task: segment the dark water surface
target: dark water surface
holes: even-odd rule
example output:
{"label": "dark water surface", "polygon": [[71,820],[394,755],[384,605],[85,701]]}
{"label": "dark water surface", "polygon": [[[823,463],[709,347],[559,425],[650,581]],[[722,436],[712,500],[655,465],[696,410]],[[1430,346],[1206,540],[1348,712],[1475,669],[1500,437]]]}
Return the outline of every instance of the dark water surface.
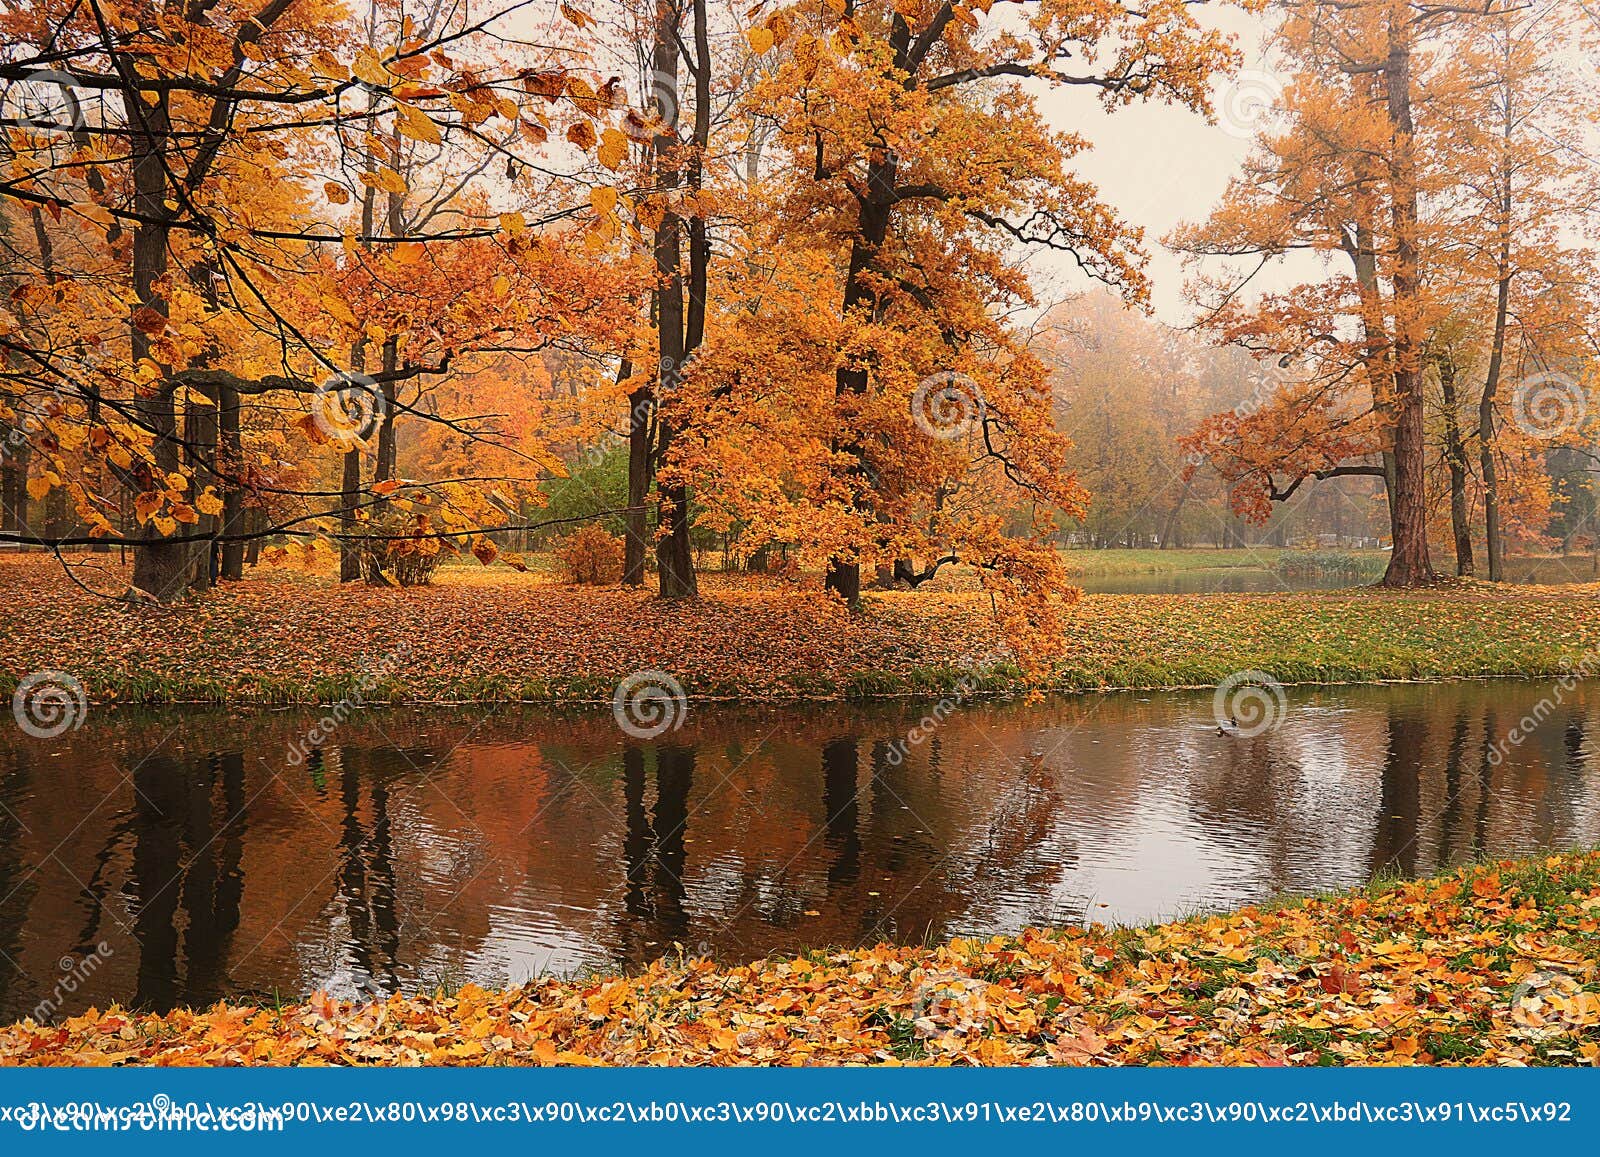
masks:
{"label": "dark water surface", "polygon": [[1380,871],[1421,872],[1483,854],[1505,855],[1600,842],[1600,689],[1571,689],[1520,745],[1495,746],[1554,686],[1506,682],[1292,691],[1281,726],[1256,738],[1217,734],[1210,694],[1118,694],[965,706],[895,758],[928,705],[766,709],[699,707],[661,741],[630,742],[605,710],[567,716],[522,708],[360,711],[306,761],[290,758],[317,717],[306,712],[134,714],[95,708],[81,729],[47,740],[0,728],[0,1012],[9,1020],[50,1002],[59,1015],[114,1001],[159,1009],[241,995],[368,992],[636,965],[681,946],[731,959],[808,946],[1013,930],[1031,923],[1148,920],[1362,881]]}

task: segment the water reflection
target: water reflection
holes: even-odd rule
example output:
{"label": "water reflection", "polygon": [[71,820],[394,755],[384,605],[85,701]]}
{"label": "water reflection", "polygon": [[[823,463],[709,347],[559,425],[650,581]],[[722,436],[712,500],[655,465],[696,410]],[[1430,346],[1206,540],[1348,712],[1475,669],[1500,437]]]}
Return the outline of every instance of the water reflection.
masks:
{"label": "water reflection", "polygon": [[[51,998],[67,1013],[114,1000],[160,1009],[240,995],[387,992],[444,982],[509,983],[543,973],[636,966],[680,948],[736,959],[807,946],[1012,930],[1031,923],[1147,920],[1494,855],[1600,842],[1600,798],[1591,733],[1600,693],[1572,690],[1520,746],[1496,747],[1551,686],[1509,683],[1299,691],[1281,728],[1257,737],[1218,735],[1207,694],[1090,696],[1035,704],[976,704],[959,711],[919,743],[902,743],[924,705],[798,710],[695,709],[685,727],[650,745],[627,740],[606,715],[511,710],[362,712],[302,762],[289,756],[313,719],[301,713],[96,714],[83,730],[50,740],[0,735],[0,1014],[21,1017]],[[63,994],[63,973],[103,942],[108,950],[93,973]]]}

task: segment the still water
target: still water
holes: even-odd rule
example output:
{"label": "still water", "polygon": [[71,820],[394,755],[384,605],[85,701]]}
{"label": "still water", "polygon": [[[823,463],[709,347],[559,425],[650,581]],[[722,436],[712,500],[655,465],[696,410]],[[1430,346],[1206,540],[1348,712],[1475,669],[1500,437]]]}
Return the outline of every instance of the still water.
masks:
{"label": "still water", "polygon": [[1371,575],[1357,576],[1326,573],[1284,575],[1275,570],[1258,567],[1236,566],[1151,573],[1102,576],[1079,576],[1071,579],[1072,584],[1089,593],[1175,594],[1228,593],[1264,593],[1346,589],[1374,584],[1382,574],[1381,569]]}
{"label": "still water", "polygon": [[680,730],[637,744],[603,710],[569,715],[519,708],[358,712],[306,760],[294,757],[317,716],[304,712],[137,714],[95,710],[81,729],[51,740],[0,731],[0,1015],[22,1017],[49,1001],[58,1016],[114,1001],[152,1008],[324,989],[350,995],[444,983],[506,984],[541,974],[618,969],[683,949],[733,960],[808,946],[923,939],[1081,921],[1143,921],[1363,881],[1379,871],[1420,872],[1473,857],[1600,843],[1600,688],[1571,690],[1519,746],[1495,747],[1516,721],[1556,691],[1549,683],[1501,683],[1293,690],[1280,726],[1258,737],[1218,734],[1210,694],[1126,694],[965,705],[916,744],[903,743],[927,705],[766,709],[696,706]]}

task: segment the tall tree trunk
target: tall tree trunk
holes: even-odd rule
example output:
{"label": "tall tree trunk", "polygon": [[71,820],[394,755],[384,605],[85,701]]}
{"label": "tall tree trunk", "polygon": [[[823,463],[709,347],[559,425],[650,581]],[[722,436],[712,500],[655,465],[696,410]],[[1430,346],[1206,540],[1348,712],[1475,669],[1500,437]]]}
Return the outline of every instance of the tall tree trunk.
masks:
{"label": "tall tree trunk", "polygon": [[[166,152],[170,127],[167,94],[161,94],[154,104],[141,102],[137,115],[130,117],[130,144],[133,162],[134,210],[140,219],[132,242],[132,282],[137,301],[130,323],[132,361],[151,357],[152,346],[140,319],[149,324],[150,314],[166,316],[167,304],[156,288],[167,271],[170,227],[169,188]],[[132,586],[163,602],[185,595],[190,575],[190,544],[171,541],[153,525],[147,525],[135,555]],[[178,473],[180,464],[174,381],[164,377],[148,395],[137,397],[132,405],[139,421],[153,437],[152,450],[155,468],[166,474]]]}
{"label": "tall tree trunk", "polygon": [[[363,565],[361,544],[355,536],[360,527],[356,515],[360,505],[361,483],[361,452],[359,446],[351,445],[342,456],[341,487],[341,505],[340,582],[356,581],[361,578]],[[361,217],[362,236],[370,239],[375,228],[376,214],[376,189],[369,185],[364,190]],[[350,370],[358,374],[364,372],[366,339],[363,335],[353,342],[350,355]],[[366,152],[368,168],[373,164],[373,154],[370,145]],[[370,241],[363,243],[370,248]]]}
{"label": "tall tree trunk", "polygon": [[[622,581],[625,586],[643,586],[649,540],[646,504],[653,477],[653,458],[652,445],[654,402],[653,384],[647,381],[629,394],[627,509],[625,517],[624,571]],[[622,357],[618,371],[618,383],[626,381],[633,373],[631,359]]]}
{"label": "tall tree trunk", "polygon": [[[695,317],[703,327],[705,284],[692,282],[695,271],[704,275],[703,256],[692,251],[689,314],[685,312],[681,235],[682,221],[669,202],[681,183],[681,142],[678,136],[678,73],[681,12],[672,0],[658,0],[653,56],[661,129],[654,139],[656,181],[666,203],[654,238],[654,254],[659,284],[656,294],[656,316],[659,351],[658,404],[664,406],[675,382],[700,336]],[[690,541],[687,485],[680,478],[658,481],[658,533],[656,550],[659,592],[663,598],[694,597],[698,592]],[[696,93],[695,165],[698,172],[702,119],[709,130],[709,60],[701,49],[704,0],[694,0],[697,50]],[[657,461],[667,463],[676,432],[676,420],[666,408],[657,411]],[[691,232],[691,248],[705,237]]]}
{"label": "tall tree trunk", "polygon": [[1457,576],[1471,577],[1475,572],[1471,531],[1468,515],[1466,453],[1461,433],[1454,358],[1446,353],[1437,358],[1445,416],[1446,457],[1450,480],[1451,514]]}
{"label": "tall tree trunk", "polygon": [[1514,127],[1513,94],[1508,87],[1503,96],[1506,114],[1505,145],[1503,149],[1499,209],[1500,242],[1497,257],[1497,294],[1491,351],[1478,411],[1480,470],[1484,494],[1484,511],[1489,581],[1504,582],[1503,549],[1496,449],[1495,411],[1496,397],[1503,370],[1512,283],[1515,275],[1512,267],[1511,234],[1513,195],[1510,142]]}
{"label": "tall tree trunk", "polygon": [[1388,60],[1385,70],[1387,110],[1392,134],[1390,161],[1392,212],[1397,260],[1391,281],[1394,301],[1393,369],[1395,390],[1393,517],[1394,538],[1389,565],[1382,581],[1385,587],[1424,586],[1433,580],[1427,540],[1425,468],[1426,443],[1423,404],[1420,327],[1421,292],[1418,241],[1418,204],[1411,85],[1410,8],[1401,0],[1391,0],[1388,21]]}
{"label": "tall tree trunk", "polygon": [[243,575],[245,542],[226,538],[243,532],[243,492],[240,480],[244,467],[241,434],[241,406],[238,391],[228,386],[220,386],[218,400],[219,440],[219,464],[223,475],[222,490],[223,507],[220,530],[224,538],[221,548],[219,578],[224,581],[239,581]]}

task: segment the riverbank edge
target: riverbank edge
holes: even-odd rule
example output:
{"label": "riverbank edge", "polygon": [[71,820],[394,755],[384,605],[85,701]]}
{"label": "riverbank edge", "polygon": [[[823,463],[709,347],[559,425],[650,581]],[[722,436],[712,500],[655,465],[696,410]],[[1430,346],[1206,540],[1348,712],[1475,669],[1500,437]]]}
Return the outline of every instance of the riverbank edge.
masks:
{"label": "riverbank edge", "polygon": [[[632,672],[512,685],[480,680],[463,681],[457,688],[423,695],[382,683],[368,687],[357,677],[329,677],[313,681],[249,679],[242,684],[203,680],[153,683],[89,672],[81,682],[98,690],[85,701],[95,707],[186,708],[316,708],[352,703],[367,707],[531,706],[596,708],[613,704],[618,684]],[[1232,666],[1206,681],[1103,683],[1070,680],[1026,681],[1015,669],[991,668],[976,672],[942,666],[908,672],[862,671],[840,681],[823,676],[789,676],[768,687],[732,689],[715,681],[675,676],[687,703],[727,705],[744,702],[769,706],[845,703],[1003,700],[1037,693],[1074,696],[1145,692],[1175,693],[1213,690],[1240,669]],[[1505,681],[1584,680],[1568,665],[1512,671],[1410,675],[1342,672],[1325,676],[1283,677],[1277,673],[1284,665],[1265,662],[1246,674],[1267,676],[1283,689],[1421,685]],[[18,688],[17,676],[0,676],[0,698],[10,698]]]}
{"label": "riverbank edge", "polygon": [[810,950],[733,967],[701,959],[665,958],[634,974],[548,978],[498,992],[467,986],[356,1006],[315,994],[303,1001],[134,1015],[113,1007],[43,1027],[26,1020],[0,1027],[0,1065],[49,1064],[917,1064],[1552,1064],[1600,1066],[1600,849],[1466,865],[1414,880],[1383,878],[1347,891],[1276,898],[1235,910],[1137,927],[1073,927],[924,946]]}

